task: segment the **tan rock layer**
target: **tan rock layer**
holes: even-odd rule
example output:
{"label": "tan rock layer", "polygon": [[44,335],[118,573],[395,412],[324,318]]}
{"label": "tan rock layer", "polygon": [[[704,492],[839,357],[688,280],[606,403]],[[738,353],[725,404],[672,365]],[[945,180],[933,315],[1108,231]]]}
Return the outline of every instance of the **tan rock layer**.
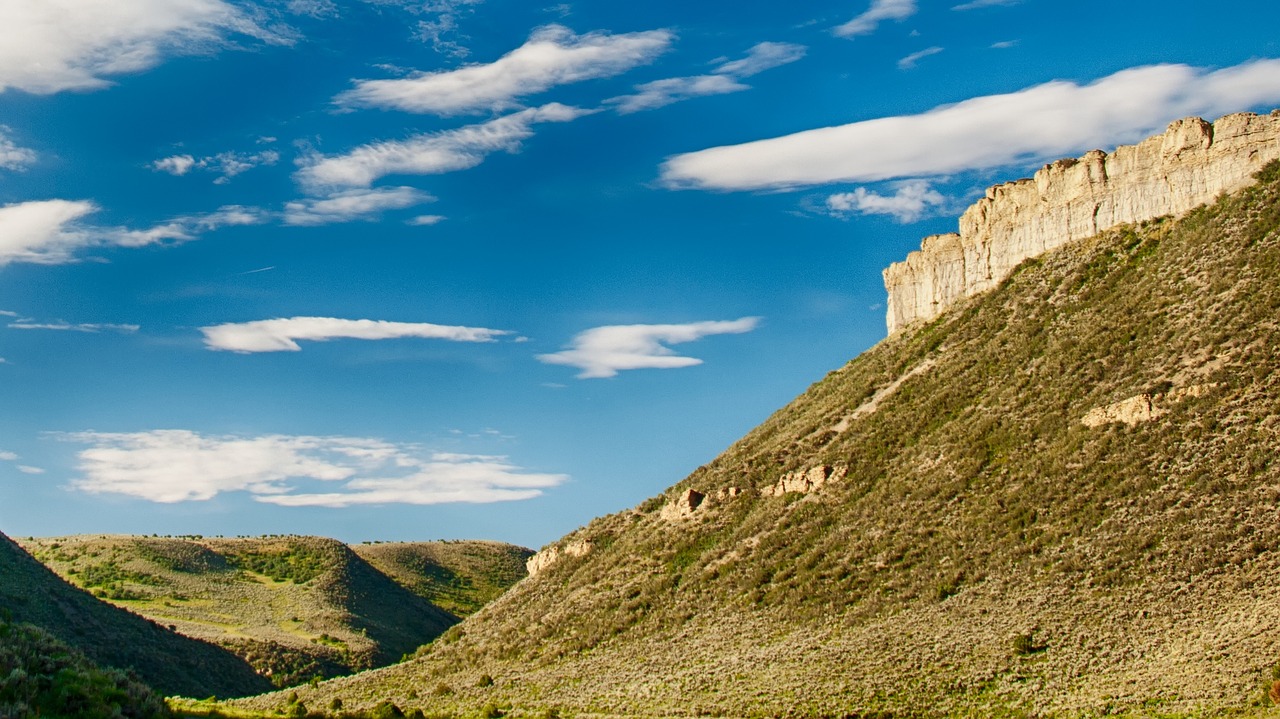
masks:
{"label": "tan rock layer", "polygon": [[959,300],[993,288],[1024,260],[1121,224],[1180,214],[1253,182],[1252,177],[1265,163],[1280,157],[1280,109],[1265,115],[1246,113],[1228,115],[1211,124],[1197,117],[1174,121],[1164,133],[1130,146],[1120,146],[1110,155],[1096,149],[1077,159],[1063,159],[1045,166],[1032,177],[994,186],[959,218],[959,232],[924,238],[920,249],[882,272],[888,294],[886,321],[890,334],[916,321],[932,319]]}

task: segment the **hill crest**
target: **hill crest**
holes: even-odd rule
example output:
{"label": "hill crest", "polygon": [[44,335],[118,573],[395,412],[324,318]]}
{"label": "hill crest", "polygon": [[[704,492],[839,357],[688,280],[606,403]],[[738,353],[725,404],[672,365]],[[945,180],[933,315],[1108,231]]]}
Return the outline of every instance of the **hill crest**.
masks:
{"label": "hill crest", "polygon": [[1226,115],[1212,124],[1200,118],[1187,118],[1171,123],[1165,132],[1134,145],[1118,147],[1110,154],[1094,149],[1080,158],[1059,160],[1046,165],[1031,178],[994,185],[959,217],[959,232],[925,237],[920,248],[882,272],[888,296],[886,321],[890,335],[908,325],[936,317],[959,300],[994,288],[1023,261],[1121,224],[1139,222],[1166,215],[1179,215],[1253,182],[1252,177],[1269,161],[1280,158],[1280,109],[1266,115],[1243,113]]}

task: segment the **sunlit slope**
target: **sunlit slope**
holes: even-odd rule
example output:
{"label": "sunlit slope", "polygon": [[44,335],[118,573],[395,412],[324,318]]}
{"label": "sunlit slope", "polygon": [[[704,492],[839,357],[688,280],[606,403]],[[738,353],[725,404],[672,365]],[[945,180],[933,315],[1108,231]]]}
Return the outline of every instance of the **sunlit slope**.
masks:
{"label": "sunlit slope", "polygon": [[[1280,653],[1280,464],[1280,211],[1276,167],[1270,167],[1260,185],[1185,218],[1118,229],[1026,263],[1000,287],[880,344],[819,382],[705,467],[638,509],[600,518],[554,545],[560,559],[444,635],[416,661],[299,691],[307,706],[326,706],[336,697],[351,709],[390,699],[405,710],[476,712],[489,703],[519,714],[760,715],[889,712],[987,715],[999,709],[1040,714],[1246,706],[1259,702]],[[253,707],[279,707],[282,699],[274,695],[245,701]]]}
{"label": "sunlit slope", "polygon": [[333,676],[397,661],[457,622],[457,618],[393,581],[339,541],[313,537],[276,537],[245,539],[173,538],[84,535],[23,541],[33,554],[71,582],[185,635],[217,643],[243,657],[279,687],[304,682],[315,676]]}
{"label": "sunlit slope", "polygon": [[355,545],[351,548],[362,558],[403,586],[436,605],[460,617],[468,616],[503,593],[527,574],[525,563],[534,552],[523,547],[492,541],[437,541],[433,542],[383,542]]}
{"label": "sunlit slope", "polygon": [[144,618],[106,603],[68,584],[34,559],[7,537],[0,535],[0,604],[8,619],[37,626],[68,645],[82,652],[99,665],[133,671],[145,682],[162,693],[202,697],[211,695],[238,696],[266,690],[271,686],[246,663],[227,650],[209,643],[183,636]]}

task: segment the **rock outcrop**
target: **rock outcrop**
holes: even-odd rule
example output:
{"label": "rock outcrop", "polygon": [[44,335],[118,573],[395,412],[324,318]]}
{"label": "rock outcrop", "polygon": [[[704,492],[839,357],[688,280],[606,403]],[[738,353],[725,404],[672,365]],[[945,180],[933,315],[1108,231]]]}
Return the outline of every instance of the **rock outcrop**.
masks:
{"label": "rock outcrop", "polygon": [[565,556],[574,557],[581,557],[591,552],[595,545],[590,539],[576,539],[563,544],[552,545],[532,555],[526,562],[526,567],[529,577],[534,577],[542,572]]}
{"label": "rock outcrop", "polygon": [[660,512],[660,517],[667,521],[676,521],[691,517],[702,505],[706,498],[705,494],[693,489],[688,489],[680,494],[677,498],[666,504]]}
{"label": "rock outcrop", "polygon": [[1160,394],[1144,393],[1101,407],[1096,407],[1088,411],[1080,421],[1087,427],[1096,428],[1111,423],[1123,423],[1131,426],[1155,419],[1167,413],[1170,405],[1185,399],[1204,396],[1216,384],[1204,384],[1175,389],[1167,393]]}
{"label": "rock outcrop", "polygon": [[1179,215],[1252,182],[1252,175],[1270,160],[1280,158],[1280,112],[1263,115],[1248,113],[1227,115],[1212,124],[1196,117],[1173,122],[1164,133],[1108,154],[1096,149],[1077,159],[1063,159],[1042,167],[1033,177],[990,187],[985,197],[968,208],[959,219],[959,232],[924,238],[921,248],[883,272],[888,295],[886,320],[890,334],[916,321],[932,319],[958,300],[995,288],[1021,261],[1124,223],[1138,222],[1165,215]]}
{"label": "rock outcrop", "polygon": [[846,477],[848,470],[847,466],[841,465],[820,465],[806,469],[790,471],[784,474],[775,485],[765,490],[765,494],[769,496],[782,496],[788,493],[809,493],[829,483],[838,482]]}

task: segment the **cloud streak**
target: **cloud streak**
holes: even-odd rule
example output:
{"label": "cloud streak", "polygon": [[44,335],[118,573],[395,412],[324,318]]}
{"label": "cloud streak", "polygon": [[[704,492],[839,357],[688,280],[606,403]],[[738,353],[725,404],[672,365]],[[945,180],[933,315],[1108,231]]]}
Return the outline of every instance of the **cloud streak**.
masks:
{"label": "cloud streak", "polygon": [[943,52],[945,49],[939,46],[934,46],[910,54],[900,59],[897,63],[897,67],[902,70],[906,70],[914,68],[921,59]]}
{"label": "cloud streak", "polygon": [[254,153],[228,151],[209,156],[197,158],[189,154],[175,155],[159,159],[152,163],[152,168],[157,171],[162,171],[177,176],[184,176],[193,170],[201,170],[215,173],[219,176],[213,181],[217,184],[226,184],[232,177],[259,166],[273,166],[280,160],[280,153],[272,149]]}
{"label": "cloud streak", "polygon": [[537,359],[544,363],[579,367],[578,379],[615,377],[619,371],[649,368],[666,369],[686,367],[702,364],[702,360],[680,355],[665,345],[692,342],[711,335],[747,333],[756,328],[761,318],[747,317],[732,321],[709,321],[681,324],[646,324],[603,326],[583,331],[573,338],[568,348],[556,353],[538,355]]}
{"label": "cloud streak", "polygon": [[139,247],[170,242],[182,242],[194,239],[201,233],[228,226],[254,224],[264,221],[265,215],[258,210],[236,206],[226,206],[214,212],[180,217],[147,229],[110,228],[93,226],[82,221],[99,210],[92,201],[55,199],[25,202],[0,206],[0,267],[12,263],[57,264],[74,262],[79,251],[97,247]]}
{"label": "cloud streak", "polygon": [[534,31],[525,44],[491,63],[471,65],[456,70],[416,74],[407,78],[358,81],[355,87],[339,95],[335,100],[341,106],[389,109],[444,116],[491,111],[504,111],[517,107],[520,98],[540,93],[556,86],[618,75],[636,66],[649,63],[668,48],[674,39],[672,32],[660,30],[613,35],[601,31],[578,35],[561,25],[548,25]]}
{"label": "cloud streak", "polygon": [[1214,71],[1182,65],[1156,65],[1127,69],[1085,85],[1067,81],[1053,81],[1008,94],[977,97],[915,115],[888,117],[674,156],[661,165],[661,178],[668,187],[716,190],[777,190],[842,181],[861,182],[923,177],[1036,162],[1097,147],[1137,141],[1171,121],[1187,115],[1215,116],[1280,100],[1280,60],[1266,58]]}
{"label": "cloud streak", "polygon": [[717,67],[715,74],[667,78],[636,85],[634,94],[611,98],[605,103],[613,106],[620,115],[654,109],[692,98],[731,93],[751,89],[738,80],[803,58],[807,49],[803,46],[787,43],[763,42],[752,47],[744,58],[724,62]]}
{"label": "cloud streak", "polygon": [[833,33],[841,37],[852,37],[871,34],[876,30],[881,23],[887,20],[901,21],[913,15],[917,12],[916,0],[872,0],[871,6],[866,11],[847,22],[833,29]]}
{"label": "cloud streak", "polygon": [[357,189],[335,192],[322,199],[305,199],[285,203],[283,222],[288,225],[318,225],[374,218],[386,210],[403,209],[435,200],[432,195],[410,187],[391,187],[371,189]]}
{"label": "cloud streak", "polygon": [[569,122],[592,111],[551,103],[537,108],[529,108],[484,122],[442,132],[416,135],[407,140],[380,142],[363,145],[347,153],[333,156],[314,156],[304,161],[304,166],[295,173],[295,178],[308,192],[323,193],[350,188],[366,187],[382,177],[393,174],[430,175],[463,170],[479,165],[490,154],[501,151],[517,152],[525,140],[532,136],[534,124],[553,122]]}
{"label": "cloud streak", "polygon": [[297,341],[326,341],[334,339],[351,339],[376,340],[406,338],[440,339],[459,342],[491,342],[512,332],[485,328],[361,319],[355,320],[324,317],[293,317],[237,323],[230,323],[200,328],[207,349],[243,353],[254,353],[302,350]]}
{"label": "cloud streak", "polygon": [[229,34],[242,34],[273,42],[286,42],[280,35],[263,29],[238,7],[222,0],[130,0],[126,2],[103,2],[99,0],[7,0],[0,4],[0,93],[11,88],[40,95],[70,90],[95,90],[109,85],[108,77],[147,70],[160,63],[166,55],[201,53],[222,45]]}
{"label": "cloud streak", "polygon": [[[210,500],[222,494],[246,492],[257,501],[284,506],[319,506],[336,508],[374,504],[401,504],[482,503],[529,499],[568,480],[567,475],[530,472],[499,456],[425,452],[417,445],[399,444],[375,438],[280,435],[245,436],[205,435],[189,430],[157,430],[128,433],[83,432],[63,436],[66,440],[92,446],[78,452],[78,468],[82,476],[72,483],[73,489],[94,494],[118,494],[160,503]],[[309,491],[317,481],[329,485],[324,492]]]}

